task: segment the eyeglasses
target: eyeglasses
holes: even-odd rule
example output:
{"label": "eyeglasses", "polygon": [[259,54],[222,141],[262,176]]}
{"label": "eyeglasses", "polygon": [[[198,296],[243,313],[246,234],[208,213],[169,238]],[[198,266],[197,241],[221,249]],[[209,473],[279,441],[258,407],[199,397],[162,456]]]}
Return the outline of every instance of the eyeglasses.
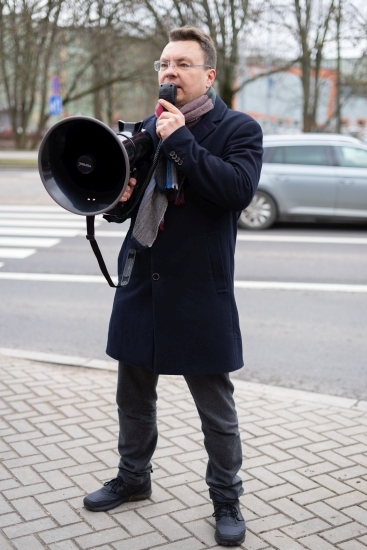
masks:
{"label": "eyeglasses", "polygon": [[180,63],[165,61],[155,61],[154,64],[154,68],[157,72],[164,71],[168,70],[169,67],[172,67],[172,69],[176,69],[180,71],[186,71],[192,68],[193,67],[203,67],[212,68],[212,67],[206,64],[202,64],[200,65],[196,64],[192,64],[185,62],[178,62]]}

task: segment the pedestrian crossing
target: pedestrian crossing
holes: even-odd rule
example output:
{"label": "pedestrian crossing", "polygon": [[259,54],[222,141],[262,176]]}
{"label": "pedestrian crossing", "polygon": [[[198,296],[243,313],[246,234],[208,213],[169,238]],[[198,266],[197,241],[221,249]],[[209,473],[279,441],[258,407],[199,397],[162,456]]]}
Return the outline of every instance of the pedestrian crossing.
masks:
{"label": "pedestrian crossing", "polygon": [[28,248],[0,248],[0,258],[2,258],[23,259],[28,257],[36,252],[36,249]]}
{"label": "pedestrian crossing", "polygon": [[57,228],[80,228],[85,226],[85,222],[82,220],[80,223],[78,220],[74,221],[68,220],[56,220],[56,221],[51,218],[48,220],[25,220],[21,218],[17,219],[2,220],[0,215],[0,227],[29,227],[42,228],[46,227]]}
{"label": "pedestrian crossing", "polygon": [[[63,238],[70,238],[85,234],[86,230],[85,218],[68,212],[58,206],[12,205],[0,205],[0,268],[4,267],[6,260],[12,259],[21,260],[36,254],[39,249],[44,249],[53,247],[60,243]],[[102,220],[96,220],[95,225],[99,225]]]}
{"label": "pedestrian crossing", "polygon": [[[30,273],[13,271],[13,265],[19,265],[18,261],[26,259],[35,255],[37,251],[51,248],[59,244],[63,240],[86,235],[86,226],[85,217],[70,213],[58,206],[14,205],[4,205],[0,204],[0,280],[41,280],[67,282],[105,283],[103,276]],[[286,234],[239,232],[238,236],[239,246],[251,241],[259,243],[298,243],[302,245],[358,245],[367,246],[367,238],[360,236],[355,237],[326,234],[313,235],[307,234],[300,234],[290,235]],[[302,283],[271,281],[236,281],[234,286],[238,290],[282,290],[328,292],[350,292],[367,293],[367,285]],[[102,216],[97,216],[95,222],[96,227],[103,225],[103,229],[96,232],[97,239],[102,238],[116,239],[117,244],[121,243],[128,229],[129,221],[119,225],[102,222]]]}

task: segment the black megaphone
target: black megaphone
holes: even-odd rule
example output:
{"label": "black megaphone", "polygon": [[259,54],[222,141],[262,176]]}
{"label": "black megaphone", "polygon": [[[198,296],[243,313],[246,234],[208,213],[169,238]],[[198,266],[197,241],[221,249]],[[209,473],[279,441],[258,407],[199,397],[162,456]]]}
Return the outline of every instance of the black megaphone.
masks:
{"label": "black megaphone", "polygon": [[153,152],[153,141],[149,133],[141,129],[142,123],[125,123],[119,120],[119,130],[117,134],[101,121],[90,117],[80,116],[71,116],[56,123],[47,131],[40,145],[38,159],[38,168],[44,187],[58,205],[73,213],[86,216],[92,216],[107,212],[117,205],[127,186],[132,170],[148,159]]}

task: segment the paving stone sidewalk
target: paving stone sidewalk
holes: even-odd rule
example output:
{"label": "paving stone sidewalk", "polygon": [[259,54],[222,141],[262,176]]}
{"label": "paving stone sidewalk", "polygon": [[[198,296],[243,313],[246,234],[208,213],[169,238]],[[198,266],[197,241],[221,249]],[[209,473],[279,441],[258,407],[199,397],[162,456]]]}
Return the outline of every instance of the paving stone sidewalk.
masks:
{"label": "paving stone sidewalk", "polygon": [[[0,549],[39,550],[47,548],[54,550],[96,549],[101,550],[192,550],[215,548],[213,511],[204,479],[206,460],[197,412],[184,382],[180,377],[161,376],[159,383],[159,440],[153,463],[153,493],[150,500],[123,505],[109,512],[93,513],[83,509],[82,497],[116,475],[117,455],[117,416],[115,403],[116,373],[111,371],[54,365],[0,355]],[[247,540],[241,548],[249,550],[302,550],[361,550],[367,548],[367,408],[365,403],[252,384],[234,379],[243,444],[244,459],[241,474],[244,481],[245,494],[241,499],[248,527]]]}

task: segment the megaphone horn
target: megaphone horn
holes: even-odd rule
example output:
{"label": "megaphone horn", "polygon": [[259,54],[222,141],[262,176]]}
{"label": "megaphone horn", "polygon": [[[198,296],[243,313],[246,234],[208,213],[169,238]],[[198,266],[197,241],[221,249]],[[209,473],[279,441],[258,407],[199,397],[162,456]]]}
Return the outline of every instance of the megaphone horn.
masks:
{"label": "megaphone horn", "polygon": [[153,140],[147,131],[141,129],[141,123],[124,123],[119,120],[119,130],[117,134],[101,121],[90,117],[72,116],[55,123],[46,133],[39,148],[38,165],[40,176],[45,188],[54,201],[66,210],[79,215],[92,216],[107,212],[119,202],[128,184],[131,170],[149,157],[153,151]]}

